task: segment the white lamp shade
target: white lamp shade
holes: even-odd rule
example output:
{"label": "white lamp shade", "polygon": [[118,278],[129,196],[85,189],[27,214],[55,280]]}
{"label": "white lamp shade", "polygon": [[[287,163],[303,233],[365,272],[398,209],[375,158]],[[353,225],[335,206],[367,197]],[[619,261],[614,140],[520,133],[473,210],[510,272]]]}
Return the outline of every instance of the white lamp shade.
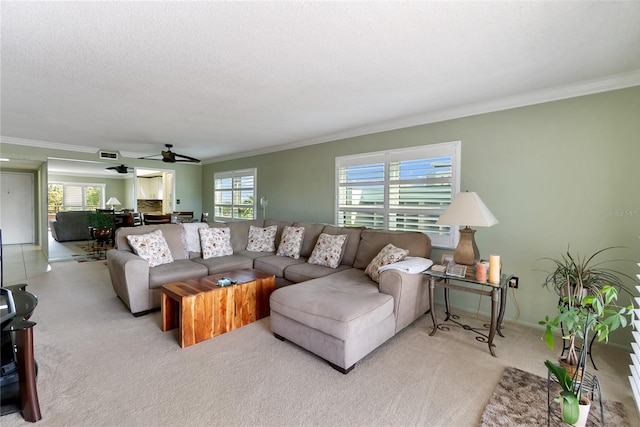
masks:
{"label": "white lamp shade", "polygon": [[110,197],[108,201],[107,200],[106,205],[110,205],[113,206],[117,205],[121,205],[120,201],[115,197]]}
{"label": "white lamp shade", "polygon": [[436,224],[449,225],[478,226],[489,227],[499,222],[475,192],[460,192],[455,197],[448,208],[437,220]]}

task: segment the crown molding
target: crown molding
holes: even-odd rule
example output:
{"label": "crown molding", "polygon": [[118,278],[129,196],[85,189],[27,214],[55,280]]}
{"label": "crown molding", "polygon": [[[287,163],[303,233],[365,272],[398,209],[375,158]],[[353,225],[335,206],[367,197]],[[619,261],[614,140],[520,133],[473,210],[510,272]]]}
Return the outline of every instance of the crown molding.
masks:
{"label": "crown molding", "polygon": [[96,153],[101,149],[99,148],[91,147],[57,143],[49,141],[34,140],[3,136],[0,136],[0,141],[3,143],[26,146],[29,146],[41,148],[70,151],[88,153]]}
{"label": "crown molding", "polygon": [[556,87],[489,101],[480,102],[438,111],[431,112],[378,123],[326,135],[319,137],[263,149],[203,160],[204,165],[251,156],[264,154],[349,138],[450,120],[523,107],[621,89],[640,85],[640,70],[635,70],[630,72]]}

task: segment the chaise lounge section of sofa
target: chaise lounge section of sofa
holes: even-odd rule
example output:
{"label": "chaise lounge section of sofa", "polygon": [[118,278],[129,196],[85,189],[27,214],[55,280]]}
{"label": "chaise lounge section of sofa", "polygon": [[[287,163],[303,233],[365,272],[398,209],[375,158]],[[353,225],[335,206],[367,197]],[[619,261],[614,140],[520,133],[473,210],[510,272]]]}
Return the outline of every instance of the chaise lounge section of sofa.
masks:
{"label": "chaise lounge section of sofa", "polygon": [[[381,272],[377,283],[364,270],[384,247],[390,244],[406,250],[409,256],[427,260],[431,254],[431,243],[429,237],[420,232],[396,232],[355,228],[342,228],[327,224],[297,222],[293,223],[268,219],[223,223],[209,223],[207,227],[229,227],[233,254],[205,259],[196,251],[189,247],[186,226],[175,224],[120,228],[116,234],[116,248],[107,252],[107,261],[114,291],[136,316],[160,307],[160,286],[174,281],[200,277],[238,268],[253,268],[276,275],[276,288],[270,299],[272,331],[278,339],[287,340],[320,356],[341,372],[347,373],[354,367],[355,363],[426,312],[429,306],[428,287],[423,284],[423,276],[420,272],[412,273],[392,269]],[[126,235],[144,234],[161,229],[174,260],[172,263],[149,267],[149,263],[135,254],[129,245]],[[322,233],[332,236],[346,235],[340,263],[334,268],[307,262]],[[258,252],[247,250],[251,226],[256,227],[276,226],[276,251]],[[277,250],[285,227],[299,227],[305,231],[298,258],[278,255]]]}

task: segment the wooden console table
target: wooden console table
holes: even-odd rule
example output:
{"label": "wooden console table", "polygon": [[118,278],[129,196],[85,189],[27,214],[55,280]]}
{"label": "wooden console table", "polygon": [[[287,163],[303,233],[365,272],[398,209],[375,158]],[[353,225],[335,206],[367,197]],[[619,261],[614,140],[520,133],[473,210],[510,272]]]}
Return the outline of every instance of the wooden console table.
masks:
{"label": "wooden console table", "polygon": [[[275,276],[254,269],[238,269],[200,278],[170,283],[161,287],[162,330],[166,331],[180,327],[180,345],[184,348],[248,324],[270,315],[269,298],[275,287]],[[216,284],[223,276],[236,280],[237,284],[221,287]]]}

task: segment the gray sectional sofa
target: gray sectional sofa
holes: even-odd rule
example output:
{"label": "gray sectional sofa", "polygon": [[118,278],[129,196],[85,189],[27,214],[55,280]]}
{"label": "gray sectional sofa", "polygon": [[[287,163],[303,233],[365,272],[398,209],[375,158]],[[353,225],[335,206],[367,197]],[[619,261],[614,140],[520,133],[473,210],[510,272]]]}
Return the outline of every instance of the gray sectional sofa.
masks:
{"label": "gray sectional sofa", "polygon": [[[190,252],[185,237],[185,229],[179,224],[163,224],[138,227],[124,227],[116,230],[116,248],[107,252],[107,262],[114,291],[135,316],[160,307],[160,287],[168,282],[199,277],[239,268],[253,268],[276,275],[276,289],[270,297],[271,327],[276,338],[288,340],[327,360],[333,367],[344,373],[352,369],[356,362],[393,336],[427,311],[429,306],[429,291],[421,273],[410,274],[400,270],[389,270],[381,272],[378,284],[365,273],[366,267],[387,243],[408,250],[408,256],[429,258],[431,254],[431,241],[425,234],[417,232],[398,232],[353,228],[342,228],[326,224],[264,220],[255,220],[224,223],[210,223],[209,227],[229,227],[233,254],[203,260],[198,252]],[[278,255],[274,252],[252,252],[246,250],[251,225],[258,227],[277,226],[276,249],[285,226],[304,227],[304,237],[298,259]],[[150,268],[148,262],[134,254],[128,243],[127,235],[147,233],[161,229],[175,261]],[[321,233],[347,235],[341,262],[336,268],[307,263]]]}
{"label": "gray sectional sofa", "polygon": [[91,211],[63,211],[56,213],[56,218],[49,221],[51,233],[52,237],[57,241],[62,242],[70,241],[89,240],[93,239],[89,228]]}

